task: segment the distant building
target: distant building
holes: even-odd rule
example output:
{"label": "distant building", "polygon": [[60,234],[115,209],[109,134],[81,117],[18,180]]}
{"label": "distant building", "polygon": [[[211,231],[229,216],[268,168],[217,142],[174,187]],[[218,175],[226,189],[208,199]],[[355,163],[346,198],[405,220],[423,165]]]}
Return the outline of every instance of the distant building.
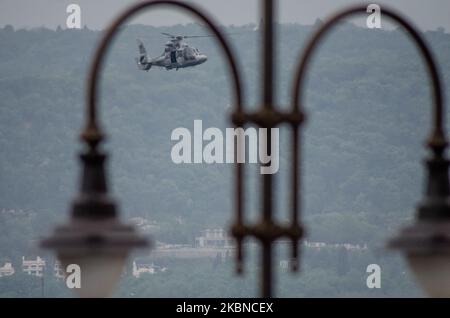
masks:
{"label": "distant building", "polygon": [[64,277],[65,277],[63,268],[60,262],[59,261],[55,261],[54,266],[54,275],[58,280],[60,279],[64,279]]}
{"label": "distant building", "polygon": [[320,250],[321,249],[327,247],[327,243],[321,242],[310,242],[305,240],[304,243],[305,246],[311,248]]}
{"label": "distant building", "polygon": [[367,244],[361,245],[357,244],[343,243],[335,243],[315,242],[310,242],[305,240],[303,243],[305,247],[311,248],[314,249],[319,250],[323,248],[330,248],[337,249],[344,248],[349,251],[361,251],[368,250],[368,248]]}
{"label": "distant building", "polygon": [[3,265],[5,266],[0,267],[0,277],[10,276],[14,274],[15,272],[14,267],[13,269],[12,263],[7,262]]}
{"label": "distant building", "polygon": [[292,269],[294,265],[294,261],[292,260],[280,260],[279,265],[280,268],[283,272],[287,272],[291,270]]}
{"label": "distant building", "polygon": [[159,227],[156,221],[150,221],[147,219],[140,217],[135,217],[130,219],[130,222],[141,231],[144,232],[150,232],[151,230],[159,228]]}
{"label": "distant building", "polygon": [[46,264],[45,260],[37,256],[36,260],[26,260],[24,256],[22,258],[22,268],[23,272],[27,273],[27,274],[39,277],[42,277]]}
{"label": "distant building", "polygon": [[201,236],[195,238],[195,246],[201,248],[229,248],[233,247],[233,239],[227,235],[223,229],[206,229],[201,232]]}
{"label": "distant building", "polygon": [[164,272],[168,269],[165,267],[158,266],[151,263],[145,263],[141,261],[137,260],[133,261],[133,273],[132,273],[134,277],[138,278],[143,274],[155,274],[159,272]]}

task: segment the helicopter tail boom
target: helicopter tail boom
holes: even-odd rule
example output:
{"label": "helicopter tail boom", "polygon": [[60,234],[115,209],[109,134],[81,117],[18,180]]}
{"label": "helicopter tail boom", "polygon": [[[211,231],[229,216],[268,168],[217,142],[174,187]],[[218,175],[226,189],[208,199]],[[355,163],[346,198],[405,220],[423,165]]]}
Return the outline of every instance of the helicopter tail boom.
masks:
{"label": "helicopter tail boom", "polygon": [[140,70],[145,70],[147,71],[151,69],[152,65],[152,63],[147,62],[143,62],[141,61],[137,58],[135,58],[136,62],[137,65]]}

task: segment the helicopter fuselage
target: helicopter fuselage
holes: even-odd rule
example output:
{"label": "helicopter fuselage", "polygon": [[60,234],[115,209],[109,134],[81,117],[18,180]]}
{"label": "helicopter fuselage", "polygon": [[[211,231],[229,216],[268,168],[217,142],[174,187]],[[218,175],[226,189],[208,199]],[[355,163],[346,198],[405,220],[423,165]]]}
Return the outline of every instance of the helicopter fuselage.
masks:
{"label": "helicopter fuselage", "polygon": [[161,56],[154,58],[148,57],[146,50],[142,42],[138,40],[138,44],[140,55],[136,60],[139,69],[149,71],[152,66],[162,67],[167,70],[191,67],[205,63],[207,60],[207,56],[195,48],[188,45],[180,40],[174,40],[167,42],[164,51]]}
{"label": "helicopter fuselage", "polygon": [[[164,52],[164,54],[159,57],[152,60],[152,64],[155,66],[163,67],[169,70],[190,67],[202,64],[207,61],[207,56],[190,47],[182,48]],[[192,50],[191,54],[188,53],[189,49]]]}

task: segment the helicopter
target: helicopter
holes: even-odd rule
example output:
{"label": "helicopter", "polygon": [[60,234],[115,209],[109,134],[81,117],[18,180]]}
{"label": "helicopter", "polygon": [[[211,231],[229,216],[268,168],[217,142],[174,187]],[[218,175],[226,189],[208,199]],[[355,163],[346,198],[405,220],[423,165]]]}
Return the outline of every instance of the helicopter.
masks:
{"label": "helicopter", "polygon": [[211,37],[211,35],[192,35],[188,36],[184,35],[174,35],[167,33],[160,33],[170,39],[165,45],[164,51],[160,56],[153,58],[149,57],[143,43],[138,38],[137,42],[139,51],[139,57],[135,59],[138,67],[141,70],[149,71],[152,66],[162,67],[167,70],[183,68],[191,67],[205,63],[208,59],[206,55],[200,52],[198,49],[188,45],[183,39],[196,38]]}

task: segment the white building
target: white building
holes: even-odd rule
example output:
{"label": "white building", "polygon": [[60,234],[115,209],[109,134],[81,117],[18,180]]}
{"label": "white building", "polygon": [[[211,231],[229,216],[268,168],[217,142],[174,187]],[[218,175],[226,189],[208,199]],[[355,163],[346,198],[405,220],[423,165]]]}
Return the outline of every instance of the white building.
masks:
{"label": "white building", "polygon": [[140,230],[140,231],[145,232],[149,232],[155,229],[159,229],[159,226],[157,222],[146,219],[142,217],[134,217],[130,219],[130,222]]}
{"label": "white building", "polygon": [[367,244],[361,245],[357,244],[343,243],[338,243],[332,244],[334,243],[316,242],[310,242],[305,240],[303,244],[304,244],[305,247],[311,248],[319,250],[323,248],[331,248],[336,249],[345,248],[345,249],[350,251],[357,250],[357,251],[368,250],[368,248]]}
{"label": "white building", "polygon": [[233,247],[233,239],[229,237],[223,229],[207,229],[200,232],[203,234],[200,236],[195,238],[195,246],[202,248],[229,248]]}
{"label": "white building", "polygon": [[294,261],[292,260],[280,260],[279,265],[280,268],[283,272],[287,272],[291,270],[292,269],[294,265]]}
{"label": "white building", "polygon": [[145,263],[138,261],[134,260],[136,261],[133,261],[133,271],[132,275],[137,278],[139,278],[141,274],[155,274],[159,272],[164,272],[168,269],[165,267],[158,266],[151,263]]}
{"label": "white building", "polygon": [[64,274],[63,268],[60,262],[59,261],[55,261],[54,266],[54,275],[58,280],[60,279],[64,279],[65,275]]}
{"label": "white building", "polygon": [[13,275],[15,272],[14,267],[13,269],[12,263],[7,262],[3,265],[5,266],[0,267],[0,277],[9,276]]}
{"label": "white building", "polygon": [[22,258],[22,268],[23,272],[28,273],[26,274],[37,276],[42,278],[43,274],[46,264],[45,260],[37,256],[36,260],[26,260],[24,256]]}

